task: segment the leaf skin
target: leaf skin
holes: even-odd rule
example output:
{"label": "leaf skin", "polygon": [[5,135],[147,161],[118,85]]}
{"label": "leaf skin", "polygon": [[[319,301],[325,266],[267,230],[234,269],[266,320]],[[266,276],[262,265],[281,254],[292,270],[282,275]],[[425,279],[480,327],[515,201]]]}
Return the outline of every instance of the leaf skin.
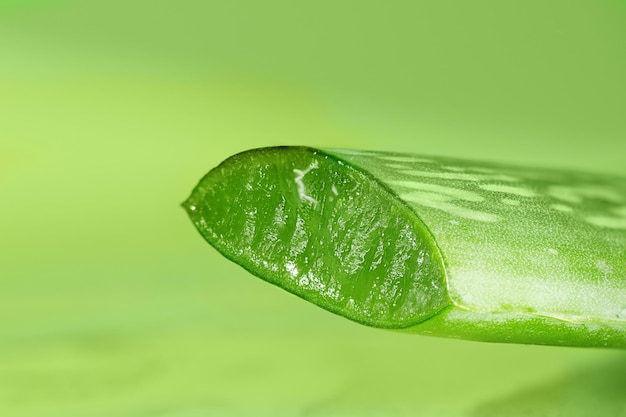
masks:
{"label": "leaf skin", "polygon": [[626,347],[626,183],[625,179],[584,173],[513,167],[444,158],[364,151],[283,147],[252,150],[233,156],[209,173],[200,182],[184,206],[203,237],[227,257],[263,279],[335,313],[366,325],[408,332],[483,341],[576,346]]}

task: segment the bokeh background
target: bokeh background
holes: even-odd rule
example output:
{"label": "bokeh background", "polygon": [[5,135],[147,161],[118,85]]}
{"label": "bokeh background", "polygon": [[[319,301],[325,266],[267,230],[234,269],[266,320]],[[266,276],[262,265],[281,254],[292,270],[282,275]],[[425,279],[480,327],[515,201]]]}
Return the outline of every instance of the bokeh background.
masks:
{"label": "bokeh background", "polygon": [[332,315],[259,280],[219,256],[199,236],[179,206],[202,175],[231,154],[254,147],[288,144],[401,151],[626,175],[626,2],[618,0],[572,1],[314,1],[0,0],[0,415],[54,417],[351,416],[626,416],[626,351],[489,344],[430,338],[367,328]]}

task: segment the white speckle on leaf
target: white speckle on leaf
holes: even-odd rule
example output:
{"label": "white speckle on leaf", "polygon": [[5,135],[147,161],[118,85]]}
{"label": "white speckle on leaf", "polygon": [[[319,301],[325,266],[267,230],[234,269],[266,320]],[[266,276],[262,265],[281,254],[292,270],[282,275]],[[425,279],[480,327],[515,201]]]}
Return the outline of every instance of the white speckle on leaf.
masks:
{"label": "white speckle on leaf", "polygon": [[569,212],[574,211],[572,210],[574,209],[569,206],[561,204],[554,204],[550,206],[552,209],[563,212]]}
{"label": "white speckle on leaf", "polygon": [[577,204],[582,202],[582,199],[571,187],[557,185],[549,187],[548,192],[549,195],[556,199],[570,203]]}
{"label": "white speckle on leaf", "polygon": [[452,166],[444,166],[443,168],[450,171],[459,172],[464,172],[465,170],[465,168]]}
{"label": "white speckle on leaf", "polygon": [[516,206],[520,205],[520,201],[506,198],[505,198],[501,200],[504,204],[510,205],[512,206]]}
{"label": "white speckle on leaf", "polygon": [[584,219],[591,224],[602,227],[616,229],[626,229],[626,218],[618,218],[603,216],[592,216]]}
{"label": "white speckle on leaf", "polygon": [[536,193],[526,188],[505,185],[495,184],[484,184],[479,186],[483,190],[507,194],[511,194],[523,197],[535,197]]}
{"label": "white speckle on leaf", "polygon": [[481,180],[481,176],[477,175],[463,173],[449,172],[434,172],[430,171],[410,170],[402,170],[401,172],[405,174],[409,175],[413,177],[430,178],[453,180],[477,181]]}
{"label": "white speckle on leaf", "polygon": [[455,199],[474,202],[481,202],[485,199],[478,193],[460,188],[443,186],[438,184],[427,183],[415,181],[411,181],[393,180],[390,184],[411,190],[425,191],[431,193],[441,195],[439,201]]}

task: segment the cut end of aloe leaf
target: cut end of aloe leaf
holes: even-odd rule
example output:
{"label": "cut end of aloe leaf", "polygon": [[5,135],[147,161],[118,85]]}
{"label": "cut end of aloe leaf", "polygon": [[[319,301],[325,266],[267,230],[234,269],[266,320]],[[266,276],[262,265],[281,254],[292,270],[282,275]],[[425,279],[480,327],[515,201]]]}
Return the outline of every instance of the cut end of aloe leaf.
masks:
{"label": "cut end of aloe leaf", "polygon": [[370,326],[389,328],[405,328],[422,322],[449,305],[442,257],[429,231],[413,211],[384,186],[368,174],[335,157],[313,149],[301,147],[279,147],[251,150],[231,157],[206,175],[183,205],[202,236],[220,252],[257,276],[325,309]]}

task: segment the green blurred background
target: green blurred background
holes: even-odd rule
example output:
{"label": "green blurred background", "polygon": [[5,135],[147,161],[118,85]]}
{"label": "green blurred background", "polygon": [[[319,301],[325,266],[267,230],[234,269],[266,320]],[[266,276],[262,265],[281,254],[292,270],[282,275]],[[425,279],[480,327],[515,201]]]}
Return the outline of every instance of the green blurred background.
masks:
{"label": "green blurred background", "polygon": [[197,1],[113,0],[106,1],[0,0],[0,416],[180,417],[215,416],[472,416],[626,416],[626,351],[487,344],[421,337],[367,328],[332,315],[259,280],[219,256],[199,236],[179,205],[204,173],[231,154],[253,147],[288,144],[394,150],[626,175],[626,3],[618,0],[483,1]]}

